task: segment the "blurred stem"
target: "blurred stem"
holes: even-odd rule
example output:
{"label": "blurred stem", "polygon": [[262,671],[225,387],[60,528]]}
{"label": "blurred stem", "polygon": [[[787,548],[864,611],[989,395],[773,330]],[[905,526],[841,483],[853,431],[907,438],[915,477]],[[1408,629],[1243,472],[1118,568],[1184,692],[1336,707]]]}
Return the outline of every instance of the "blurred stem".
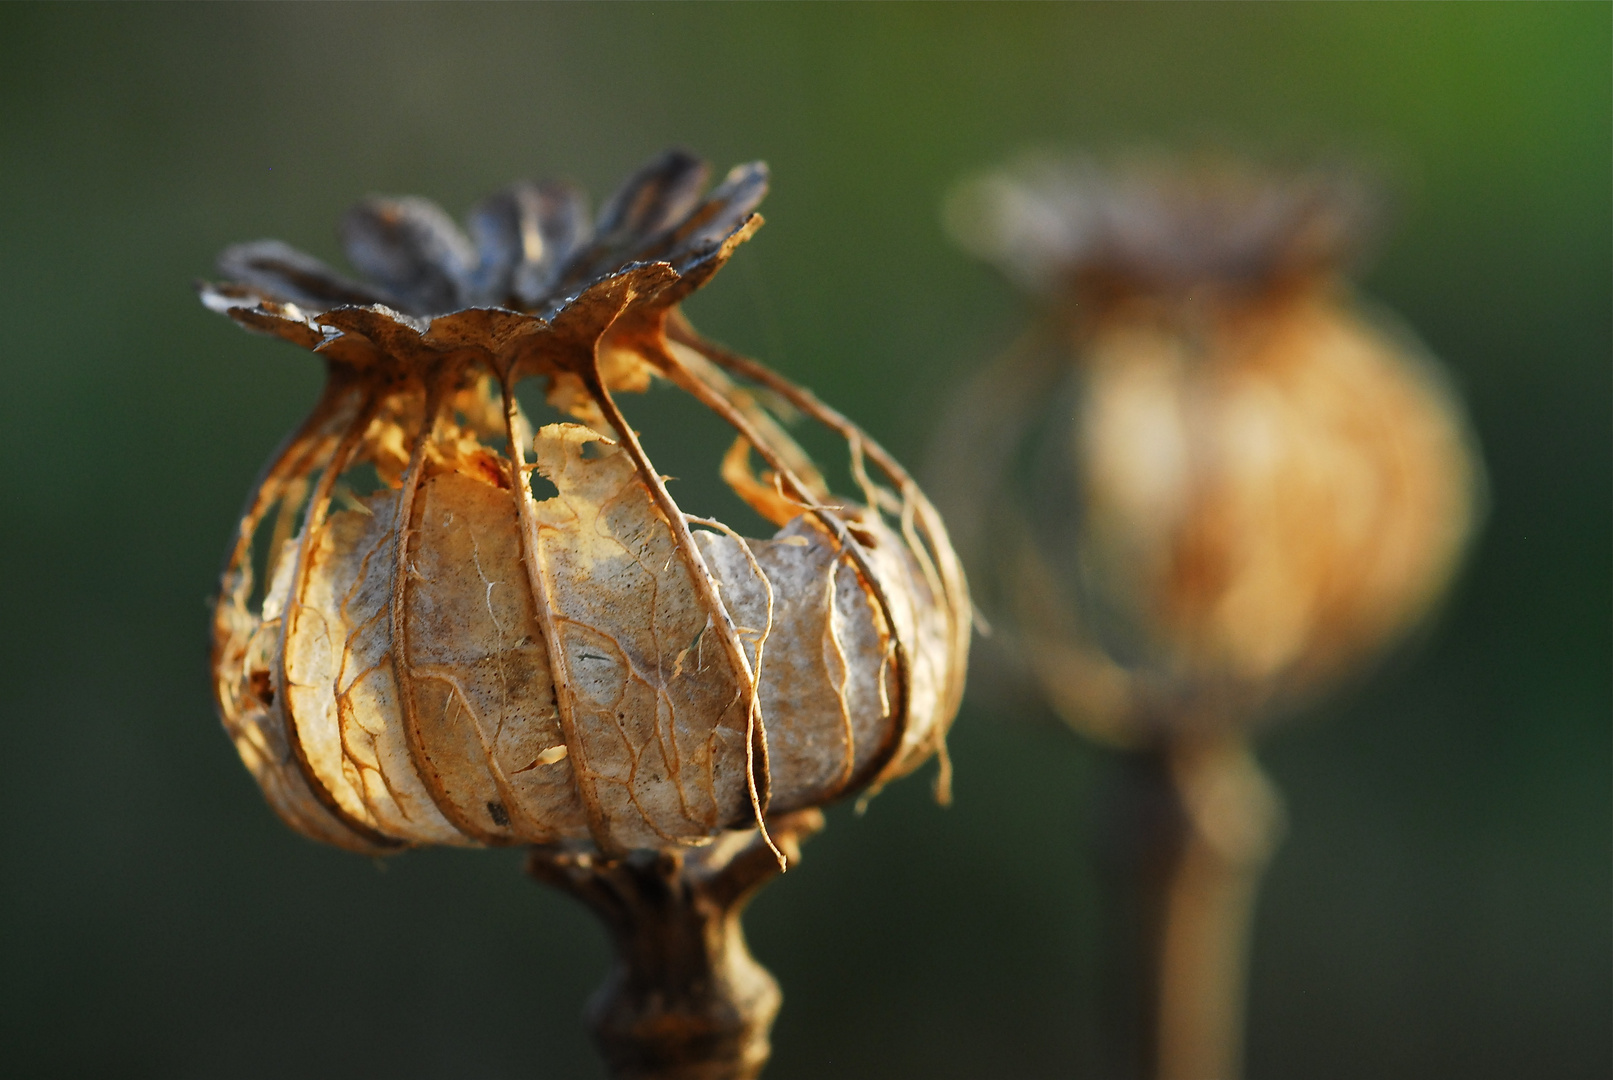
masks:
{"label": "blurred stem", "polygon": [[1164,884],[1157,950],[1157,1042],[1155,1051],[1158,1080],[1236,1080],[1242,1073],[1243,1033],[1250,931],[1259,882],[1282,833],[1283,814],[1280,795],[1260,768],[1245,736],[1230,735],[1208,740],[1176,739],[1166,750],[1166,765],[1180,811],[1181,839]]}
{"label": "blurred stem", "polygon": [[[611,1076],[619,1080],[749,1080],[759,1075],[770,1055],[769,1033],[783,997],[775,980],[750,954],[739,918],[756,892],[781,871],[777,858],[756,829],[725,834],[707,847],[671,852],[638,851],[613,861],[542,845],[531,848],[526,868],[532,876],[577,898],[603,920],[616,950],[614,967],[588,1007],[588,1019]],[[769,819],[769,832],[792,866],[799,858],[799,842],[823,828],[823,815],[815,809]]]}
{"label": "blurred stem", "polygon": [[1108,890],[1109,955],[1104,982],[1104,1053],[1096,1074],[1114,1080],[1237,1080],[1241,1073],[1243,1013],[1250,928],[1260,877],[1282,833],[1281,801],[1241,735],[1176,740],[1121,755],[1102,810],[1101,854]]}

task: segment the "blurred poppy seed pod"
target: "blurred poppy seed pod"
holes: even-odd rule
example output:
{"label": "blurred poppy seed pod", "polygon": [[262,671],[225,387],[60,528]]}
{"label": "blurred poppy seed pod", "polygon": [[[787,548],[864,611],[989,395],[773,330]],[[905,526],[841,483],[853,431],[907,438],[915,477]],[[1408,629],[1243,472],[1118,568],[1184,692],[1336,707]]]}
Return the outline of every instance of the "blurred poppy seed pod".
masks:
{"label": "blurred poppy seed pod", "polygon": [[1343,276],[1376,214],[1368,186],[1338,172],[1264,173],[1233,163],[1100,165],[1043,160],[960,187],[947,209],[956,239],[1044,299],[1052,318],[961,394],[937,473],[954,481],[946,508],[986,609],[1057,711],[1088,733],[1123,744],[1147,744],[1172,734],[1236,729],[1289,708],[1394,642],[1428,610],[1448,581],[1474,523],[1478,461],[1460,409],[1432,361],[1407,330],[1357,299]]}
{"label": "blurred poppy seed pod", "polygon": [[[317,406],[269,462],[244,510],[215,611],[212,670],[222,722],[274,809],[311,837],[371,854],[419,844],[547,844],[610,855],[704,844],[721,832],[871,788],[940,752],[960,698],[969,632],[967,589],[939,517],[900,466],[845,418],[767,369],[699,337],[677,309],[759,226],[766,167],[744,164],[707,194],[704,163],[674,150],[631,176],[590,225],[581,193],[563,184],[516,183],[475,207],[464,231],[427,200],[369,198],[342,221],[345,253],[367,281],[349,280],[277,241],[240,244],[219,259],[226,283],[201,286],[204,303],[250,329],[282,337],[324,357],[329,378]],[[720,469],[734,491],[781,531],[762,541],[682,510],[655,468],[617,398],[666,379],[734,428],[736,440]],[[775,413],[802,412],[844,438],[862,502],[837,499]],[[517,396],[532,385],[563,420],[534,429]]]}

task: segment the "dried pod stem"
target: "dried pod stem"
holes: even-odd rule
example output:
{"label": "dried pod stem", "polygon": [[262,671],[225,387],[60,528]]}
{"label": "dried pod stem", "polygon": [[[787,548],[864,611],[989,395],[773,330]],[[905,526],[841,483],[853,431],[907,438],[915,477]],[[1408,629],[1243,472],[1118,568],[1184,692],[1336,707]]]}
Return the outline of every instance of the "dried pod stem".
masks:
{"label": "dried pod stem", "polygon": [[625,1080],[747,1080],[758,1075],[770,1055],[769,1033],[782,999],[778,984],[749,952],[739,919],[748,901],[780,871],[772,844],[777,844],[792,864],[799,859],[799,843],[823,827],[822,812],[810,809],[770,820],[771,843],[757,829],[730,834],[709,847],[677,853],[636,852],[619,860],[602,860],[543,845],[530,850],[527,866],[533,877],[573,896],[595,913],[608,929],[615,949],[615,965],[587,1011],[595,1039],[614,1077]]}

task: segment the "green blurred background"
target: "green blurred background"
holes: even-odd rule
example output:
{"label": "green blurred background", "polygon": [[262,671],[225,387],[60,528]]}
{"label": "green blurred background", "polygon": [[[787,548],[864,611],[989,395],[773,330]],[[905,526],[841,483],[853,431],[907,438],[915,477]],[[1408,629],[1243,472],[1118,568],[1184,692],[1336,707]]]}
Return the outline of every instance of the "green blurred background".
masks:
{"label": "green blurred background", "polygon": [[[381,865],[306,843],[273,819],[213,719],[205,671],[206,605],[237,508],[263,458],[313,400],[319,364],[203,311],[189,289],[226,242],[272,235],[332,257],[336,216],[365,191],[428,193],[455,213],[517,175],[571,175],[601,195],[654,150],[679,142],[726,166],[760,156],[775,169],[765,229],[690,308],[700,327],[816,387],[908,459],[920,459],[947,391],[1024,325],[1023,301],[944,241],[937,204],[954,179],[1031,146],[1117,147],[1211,141],[1276,153],[1351,152],[1388,165],[1404,184],[1400,226],[1370,270],[1365,286],[1416,326],[1465,387],[1491,472],[1493,515],[1436,632],[1369,682],[1266,741],[1264,759],[1288,795],[1292,829],[1262,896],[1253,964],[1249,1059],[1253,1078],[1608,1077],[1610,1066],[1610,245],[1610,5],[658,6],[22,6],[0,8],[0,305],[5,321],[0,429],[16,457],[1,478],[0,1073],[46,1077],[598,1077],[578,1012],[606,965],[605,938],[581,910],[521,877],[518,852],[416,852]],[[1043,714],[992,715],[970,706],[956,725],[957,806],[938,810],[918,778],[895,786],[861,820],[839,807],[799,868],[761,897],[748,920],[754,949],[787,989],[770,1077],[1097,1078],[1099,924],[1092,871],[1092,801],[1107,761]],[[711,456],[681,481],[692,498],[716,498]],[[651,412],[650,451],[680,439]]]}

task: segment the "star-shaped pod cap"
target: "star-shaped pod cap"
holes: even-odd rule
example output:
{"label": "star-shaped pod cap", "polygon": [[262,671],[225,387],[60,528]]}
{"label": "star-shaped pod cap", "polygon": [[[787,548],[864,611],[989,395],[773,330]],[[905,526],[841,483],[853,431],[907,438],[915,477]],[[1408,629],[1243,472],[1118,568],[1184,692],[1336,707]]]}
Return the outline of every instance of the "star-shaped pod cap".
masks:
{"label": "star-shaped pod cap", "polygon": [[1175,292],[1209,282],[1258,286],[1294,275],[1340,266],[1356,256],[1383,212],[1377,187],[1361,174],[1347,169],[1320,167],[1288,172],[1259,170],[1239,162],[1217,157],[1179,162],[1141,158],[1109,163],[1090,158],[1033,157],[962,184],[944,208],[947,226],[959,244],[1031,291],[1051,294],[1093,282],[1148,292]]}
{"label": "star-shaped pod cap", "polygon": [[501,370],[532,374],[567,366],[564,357],[592,344],[614,323],[653,322],[706,282],[763,220],[754,210],[766,193],[769,172],[760,161],[736,166],[718,186],[707,193],[708,165],[685,151],[670,149],[630,176],[590,223],[584,194],[566,183],[518,181],[484,200],[470,212],[464,230],[436,204],[421,197],[368,197],[342,219],[340,233],[345,255],[364,280],[347,277],[279,240],[254,241],[227,248],[217,263],[227,282],[199,286],[203,302],[253,330],[278,336],[358,368],[387,361],[420,362],[465,349],[480,354]]}

